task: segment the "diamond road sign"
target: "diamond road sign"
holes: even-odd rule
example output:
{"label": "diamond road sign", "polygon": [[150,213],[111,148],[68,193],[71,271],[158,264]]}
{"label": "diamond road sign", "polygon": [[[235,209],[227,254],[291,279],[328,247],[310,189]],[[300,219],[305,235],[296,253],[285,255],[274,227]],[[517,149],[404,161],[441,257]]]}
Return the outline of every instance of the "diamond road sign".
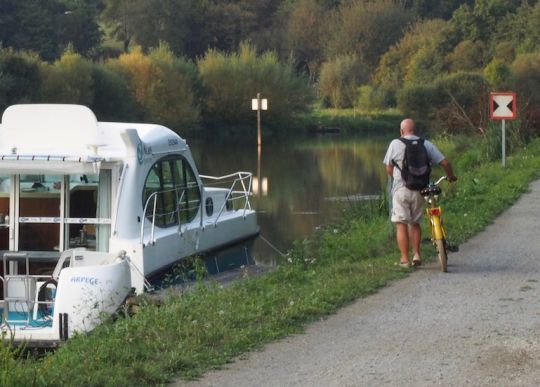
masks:
{"label": "diamond road sign", "polygon": [[516,93],[510,92],[501,93],[497,92],[491,92],[490,95],[490,119],[495,120],[512,120],[516,119],[517,115],[516,102]]}

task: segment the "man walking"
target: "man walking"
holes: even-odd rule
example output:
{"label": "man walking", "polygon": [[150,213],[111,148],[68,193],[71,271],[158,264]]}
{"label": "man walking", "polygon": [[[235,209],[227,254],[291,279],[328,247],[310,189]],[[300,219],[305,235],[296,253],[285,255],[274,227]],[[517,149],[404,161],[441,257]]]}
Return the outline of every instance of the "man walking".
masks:
{"label": "man walking", "polygon": [[[421,228],[419,223],[424,211],[424,200],[418,187],[409,185],[409,189],[402,173],[407,146],[408,142],[416,140],[425,147],[425,151],[430,165],[440,165],[445,171],[448,181],[452,182],[457,180],[450,163],[445,158],[441,152],[430,141],[420,139],[415,132],[415,124],[412,119],[408,118],[402,121],[400,127],[400,138],[392,141],[389,146],[383,162],[386,167],[387,174],[393,178],[392,193],[392,206],[391,221],[396,224],[397,242],[401,255],[399,264],[403,267],[409,267],[409,244],[411,244],[413,256],[411,265],[416,266],[421,264],[420,244],[421,240]],[[430,166],[428,166],[427,173],[429,175]]]}

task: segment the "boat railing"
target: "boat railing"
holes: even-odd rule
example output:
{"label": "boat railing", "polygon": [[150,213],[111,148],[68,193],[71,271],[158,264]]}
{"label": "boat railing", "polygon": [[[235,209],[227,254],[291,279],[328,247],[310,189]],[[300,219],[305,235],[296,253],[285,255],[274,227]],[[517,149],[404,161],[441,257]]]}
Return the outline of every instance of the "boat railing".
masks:
{"label": "boat railing", "polygon": [[204,185],[211,187],[218,187],[227,189],[225,200],[221,206],[215,219],[214,220],[214,226],[216,225],[224,211],[229,206],[235,206],[235,203],[240,203],[239,207],[243,212],[243,216],[245,216],[247,210],[251,210],[251,204],[248,198],[251,196],[252,184],[252,173],[248,172],[237,172],[232,174],[216,177],[215,176],[199,175],[205,184],[205,180],[209,183]]}
{"label": "boat railing", "polygon": [[[54,299],[50,300],[41,300],[39,295],[40,291],[37,286],[45,286],[49,281],[53,279],[52,275],[33,275],[29,274],[28,254],[24,253],[5,253],[3,257],[3,263],[4,273],[0,278],[2,283],[3,295],[1,302],[2,304],[2,324],[13,324],[27,326],[40,317],[37,312],[41,304],[51,308],[54,304]],[[17,263],[22,260],[26,261],[26,272],[23,274],[9,274],[8,262],[12,262]]]}
{"label": "boat railing", "polygon": [[[188,212],[197,208],[186,206],[184,200],[187,190],[192,187],[186,186],[179,186],[177,187],[160,191],[155,191],[150,194],[147,199],[143,211],[144,217],[150,221],[150,239],[148,243],[154,243],[155,241],[156,218],[161,217],[168,217],[169,220],[176,220],[170,224],[181,224],[181,216],[182,212]],[[164,212],[161,209],[158,213],[158,198],[162,195],[172,194],[171,193],[175,195],[175,200],[176,206],[173,210]],[[140,242],[144,247],[145,243],[145,221],[141,222],[140,237]],[[149,212],[151,208],[151,214]]]}
{"label": "boat railing", "polygon": [[[167,219],[167,224],[180,226],[182,224],[183,214],[188,214],[194,211],[197,211],[200,205],[200,197],[194,200],[186,200],[187,192],[192,188],[189,184],[168,189],[150,193],[144,205],[143,214],[144,218],[149,220],[150,226],[150,234],[148,240],[148,223],[143,220],[141,223],[140,234],[140,242],[143,246],[155,243],[156,221],[158,218]],[[208,187],[220,188],[224,188],[226,193],[225,198],[213,220],[215,226],[226,209],[236,208],[242,210],[244,217],[248,210],[251,210],[251,205],[249,199],[251,195],[252,183],[252,174],[248,172],[237,172],[229,175],[217,177],[204,175],[200,175],[202,179],[209,182]],[[159,207],[158,203],[160,196],[174,194],[176,206],[169,211],[165,211]],[[201,211],[200,224],[202,229],[203,223],[204,211]],[[183,216],[187,218],[190,216]]]}

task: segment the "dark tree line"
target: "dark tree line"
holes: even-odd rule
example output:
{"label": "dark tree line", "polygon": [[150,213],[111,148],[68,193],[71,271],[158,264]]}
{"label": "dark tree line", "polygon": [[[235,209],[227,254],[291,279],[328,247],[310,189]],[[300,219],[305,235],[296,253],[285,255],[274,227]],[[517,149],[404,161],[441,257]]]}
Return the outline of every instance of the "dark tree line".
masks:
{"label": "dark tree line", "polygon": [[[42,61],[54,67],[67,52],[76,54],[98,66],[137,50],[146,55],[164,45],[175,60],[191,64],[195,72],[193,86],[193,106],[203,106],[198,100],[205,97],[200,63],[222,60],[222,69],[211,73],[227,77],[224,69],[238,59],[241,64],[242,47],[249,43],[249,55],[263,55],[269,51],[282,66],[294,68],[298,77],[306,80],[321,106],[372,111],[396,106],[406,113],[422,115],[450,127],[484,128],[486,123],[483,105],[479,102],[486,90],[497,88],[527,89],[516,79],[528,79],[528,84],[536,82],[535,62],[540,50],[540,2],[534,0],[208,0],[0,0],[0,43],[3,50],[15,50],[0,65],[0,102],[39,99],[31,89],[21,98],[27,84],[13,60],[27,61],[30,67],[44,68]],[[526,109],[534,111],[536,93],[529,87],[525,92]],[[52,78],[41,70],[39,81],[49,85]],[[253,83],[245,73],[236,82]],[[120,74],[119,82],[129,83],[129,78]],[[249,87],[237,86],[246,93]],[[257,83],[265,83],[259,74]]]}

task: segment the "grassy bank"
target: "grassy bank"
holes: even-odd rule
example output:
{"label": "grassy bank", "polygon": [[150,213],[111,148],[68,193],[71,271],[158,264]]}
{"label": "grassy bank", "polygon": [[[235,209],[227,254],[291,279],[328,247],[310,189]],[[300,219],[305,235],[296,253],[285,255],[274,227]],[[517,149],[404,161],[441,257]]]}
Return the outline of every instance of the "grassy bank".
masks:
{"label": "grassy bank", "polygon": [[[161,306],[149,303],[143,306],[137,315],[101,325],[89,335],[74,338],[56,352],[37,360],[33,358],[23,359],[10,349],[0,346],[0,385],[153,385],[169,382],[173,377],[193,378],[214,367],[219,367],[240,354],[292,333],[301,331],[305,324],[325,316],[355,299],[372,293],[389,282],[407,275],[409,271],[396,267],[397,251],[387,217],[387,210],[383,201],[360,204],[355,212],[339,224],[320,231],[311,238],[297,243],[279,268],[260,277],[248,278],[223,288],[214,283],[198,282],[192,290],[181,295],[169,296]],[[457,184],[443,187],[445,194],[443,201],[446,222],[453,243],[460,243],[482,229],[526,191],[529,182],[540,176],[540,141],[535,141],[508,158],[506,169],[501,168],[500,161],[478,163],[478,144],[454,139],[439,139],[444,151],[455,163],[460,180]],[[435,254],[431,245],[424,245],[425,257]]]}
{"label": "grassy bank", "polygon": [[367,114],[351,109],[316,109],[308,115],[300,116],[297,121],[296,126],[302,130],[312,130],[318,127],[333,128],[339,128],[342,133],[359,133],[366,135],[395,134],[398,130],[400,122],[404,115],[390,112]]}

